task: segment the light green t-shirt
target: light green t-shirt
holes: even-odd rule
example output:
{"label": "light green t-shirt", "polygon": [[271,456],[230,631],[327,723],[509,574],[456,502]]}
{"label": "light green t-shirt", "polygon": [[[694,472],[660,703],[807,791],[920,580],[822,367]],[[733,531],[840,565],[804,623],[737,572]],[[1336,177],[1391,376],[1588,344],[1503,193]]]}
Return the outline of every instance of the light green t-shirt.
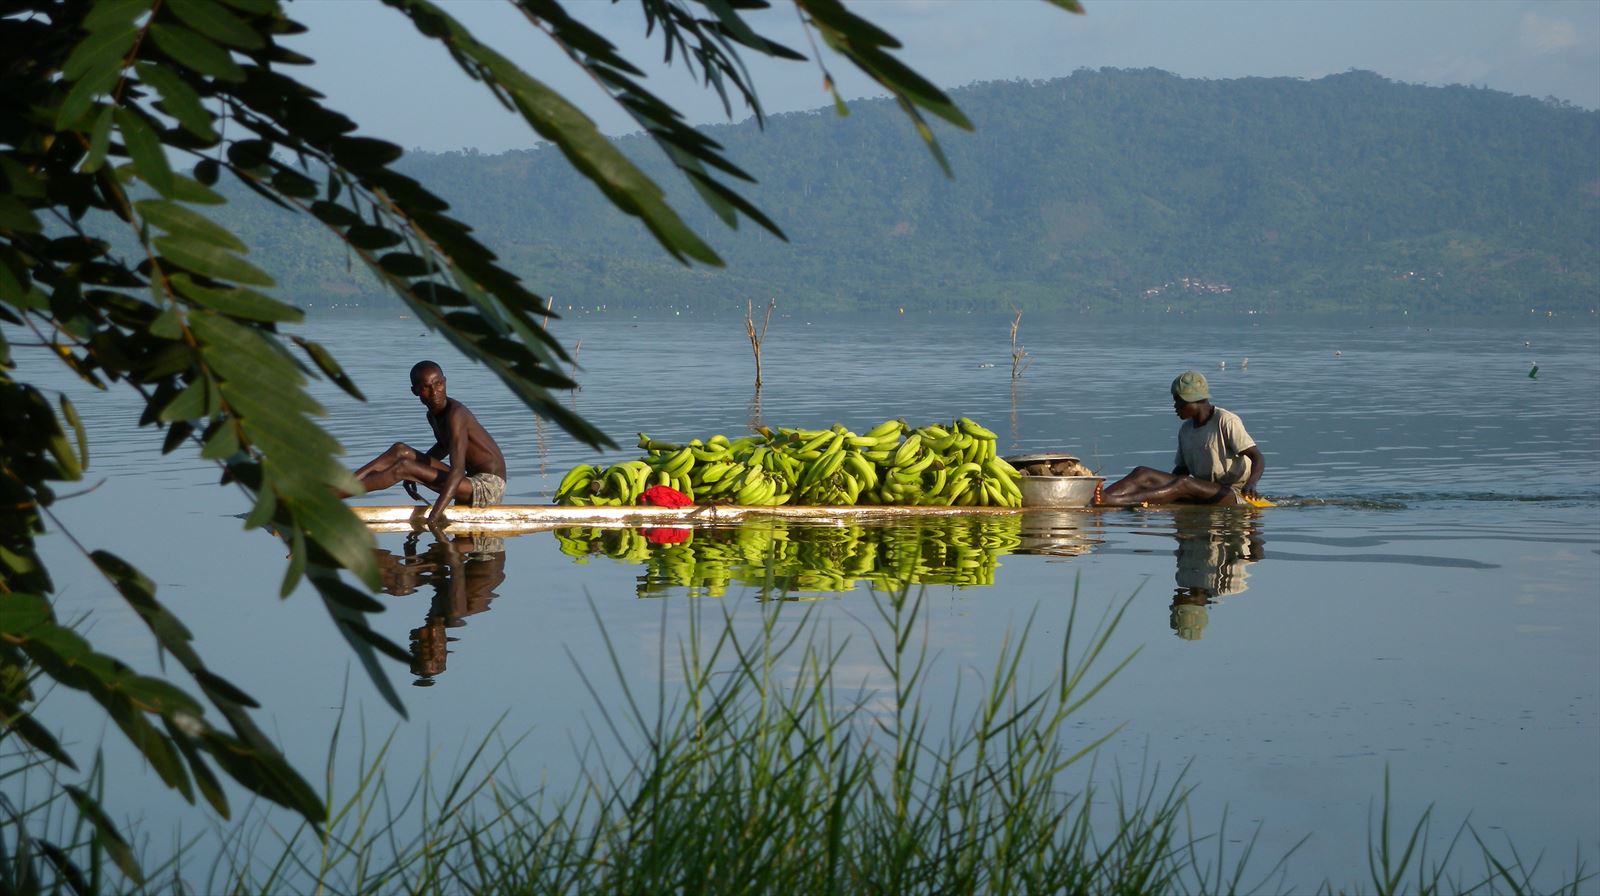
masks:
{"label": "light green t-shirt", "polygon": [[1256,444],[1245,429],[1238,415],[1221,408],[1214,408],[1214,413],[1204,426],[1197,427],[1193,420],[1185,420],[1180,427],[1174,465],[1184,467],[1196,478],[1231,485],[1244,481],[1250,473],[1250,461],[1240,453]]}

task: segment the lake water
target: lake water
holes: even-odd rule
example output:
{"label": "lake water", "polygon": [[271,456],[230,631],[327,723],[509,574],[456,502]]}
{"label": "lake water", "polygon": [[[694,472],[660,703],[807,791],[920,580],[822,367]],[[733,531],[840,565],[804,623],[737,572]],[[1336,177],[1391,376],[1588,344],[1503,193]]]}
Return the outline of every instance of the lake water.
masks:
{"label": "lake water", "polygon": [[[1000,433],[1002,453],[1065,449],[1112,478],[1136,465],[1170,466],[1176,428],[1166,386],[1185,367],[1208,373],[1216,403],[1240,414],[1269,461],[1261,489],[1281,505],[1259,513],[1160,510],[1076,511],[981,527],[779,533],[818,565],[855,562],[805,604],[814,621],[853,636],[840,666],[870,688],[883,683],[869,644],[873,559],[920,546],[936,704],[959,682],[983,681],[1003,640],[1034,617],[1028,659],[1036,678],[1051,668],[1073,593],[1089,620],[1132,599],[1108,655],[1139,655],[1080,715],[1070,731],[1086,740],[1124,726],[1100,751],[1097,774],[1159,767],[1168,778],[1188,763],[1196,826],[1212,831],[1225,806],[1236,846],[1260,822],[1257,856],[1277,856],[1310,834],[1288,865],[1290,883],[1364,880],[1368,820],[1388,769],[1401,821],[1432,805],[1440,843],[1467,817],[1492,846],[1509,841],[1551,873],[1600,860],[1600,322],[1592,316],[1484,321],[1024,316],[1020,333],[1030,364],[1014,386],[1007,319],[986,316],[778,317],[767,336],[761,403],[752,403],[753,364],[740,316],[640,318],[574,315],[554,326],[583,369],[572,404],[624,447],[599,456],[532,417],[497,383],[408,320],[320,318],[306,329],[331,345],[371,400],[363,406],[321,387],[353,467],[397,439],[429,441],[405,372],[422,356],[443,362],[452,394],[472,407],[507,451],[511,503],[543,503],[572,464],[631,457],[637,431],[669,439],[745,434],[751,424],[867,427],[894,415],[918,424],[969,415]],[[97,400],[31,359],[22,374],[71,390],[92,430],[91,492],[60,504],[61,519],[83,543],[114,550],[150,573],[209,661],[264,704],[261,717],[303,771],[319,771],[340,706],[359,711],[376,736],[399,726],[389,775],[404,779],[431,754],[448,759],[492,728],[525,737],[513,754],[519,777],[562,789],[597,711],[573,660],[598,673],[599,701],[614,700],[597,617],[623,658],[629,683],[651,694],[689,606],[713,597],[743,626],[758,626],[762,607],[728,564],[742,538],[762,544],[775,533],[697,532],[690,544],[650,545],[639,536],[577,532],[520,535],[453,571],[429,536],[380,535],[391,591],[375,626],[401,645],[417,638],[415,668],[389,667],[410,715],[402,722],[379,700],[308,590],[276,601],[284,556],[276,540],[239,530],[240,494],[212,487],[217,471],[188,457],[158,457],[159,433],[136,430],[125,403]],[[154,853],[164,849],[175,821],[191,832],[206,824],[117,748],[117,737],[70,695],[54,695],[49,710],[79,756],[108,741],[113,810],[141,820]],[[144,667],[158,662],[148,638],[59,536],[46,539],[66,616],[84,615],[96,643]],[[979,545],[976,565],[940,567],[951,543]],[[398,488],[363,503],[406,503]]]}

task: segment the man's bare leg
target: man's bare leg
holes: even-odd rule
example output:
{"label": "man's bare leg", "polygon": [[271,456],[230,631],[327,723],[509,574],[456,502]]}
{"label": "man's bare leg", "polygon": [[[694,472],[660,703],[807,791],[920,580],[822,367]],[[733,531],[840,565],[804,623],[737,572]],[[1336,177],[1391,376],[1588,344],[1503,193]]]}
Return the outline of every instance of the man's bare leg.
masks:
{"label": "man's bare leg", "polygon": [[1144,503],[1163,504],[1184,502],[1189,503],[1234,504],[1236,500],[1230,487],[1218,483],[1201,480],[1188,476],[1179,476],[1149,467],[1138,467],[1121,480],[1100,490],[1095,502],[1099,506],[1130,506]]}
{"label": "man's bare leg", "polygon": [[[423,457],[398,460],[388,466],[370,469],[359,479],[366,493],[370,493],[387,488],[399,482],[408,481],[422,485],[438,494],[451,473],[448,466],[435,459]],[[471,480],[463,479],[456,488],[453,498],[459,503],[470,503],[472,496]]]}
{"label": "man's bare leg", "polygon": [[423,455],[410,446],[400,442],[396,442],[389,448],[354,472],[354,477],[359,480],[364,480],[368,475],[376,470],[388,468],[403,460],[416,460]]}

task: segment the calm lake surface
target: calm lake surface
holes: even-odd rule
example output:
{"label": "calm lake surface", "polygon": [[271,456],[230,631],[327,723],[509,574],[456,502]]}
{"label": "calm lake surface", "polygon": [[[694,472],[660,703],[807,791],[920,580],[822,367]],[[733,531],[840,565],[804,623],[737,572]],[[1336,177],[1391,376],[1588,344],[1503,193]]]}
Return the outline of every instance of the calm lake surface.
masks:
{"label": "calm lake surface", "polygon": [[[1071,726],[1086,741],[1123,726],[1099,752],[1095,777],[1187,771],[1197,829],[1213,832],[1227,807],[1227,839],[1241,845],[1259,823],[1259,871],[1310,834],[1289,862],[1288,883],[1364,880],[1368,823],[1388,769],[1401,823],[1433,804],[1435,841],[1443,845],[1466,818],[1494,847],[1509,841],[1551,874],[1600,859],[1600,322],[1593,317],[1476,320],[1024,316],[1020,333],[1031,363],[1013,388],[1007,318],[979,316],[778,317],[767,334],[762,401],[752,404],[753,366],[741,316],[641,318],[573,315],[553,327],[583,367],[573,405],[623,446],[600,456],[533,418],[498,383],[411,321],[327,317],[305,328],[332,347],[370,399],[364,406],[319,386],[353,467],[397,439],[428,445],[422,409],[408,391],[407,369],[424,356],[443,362],[452,394],[472,407],[507,451],[510,503],[543,503],[573,463],[632,458],[637,431],[668,439],[745,434],[755,414],[770,425],[868,427],[891,416],[919,425],[968,415],[1000,433],[1002,453],[1066,449],[1111,478],[1138,464],[1169,467],[1177,428],[1166,386],[1185,367],[1206,372],[1217,404],[1240,414],[1269,461],[1261,489],[1281,506],[1260,513],[1148,510],[1061,513],[987,531],[782,533],[791,541],[833,543],[812,557],[857,557],[905,538],[936,546],[974,537],[990,545],[964,588],[933,568],[925,592],[933,706],[988,679],[1000,644],[1033,617],[1027,656],[1035,680],[1052,669],[1074,592],[1087,621],[1130,601],[1101,669],[1139,653]],[[630,686],[652,696],[692,606],[725,610],[753,632],[765,610],[752,587],[692,570],[728,556],[740,533],[697,532],[691,545],[645,546],[578,533],[517,535],[453,573],[430,536],[380,535],[392,591],[375,625],[401,645],[420,629],[418,668],[388,667],[410,715],[399,720],[375,694],[308,588],[278,602],[284,551],[273,538],[240,530],[241,494],[214,486],[216,470],[189,457],[158,457],[159,433],[138,430],[125,402],[99,400],[32,359],[21,374],[70,391],[92,428],[91,493],[60,504],[61,519],[81,541],[128,557],[160,584],[160,595],[194,631],[202,656],[263,703],[261,717],[303,771],[317,780],[341,705],[376,738],[398,729],[388,774],[404,781],[431,755],[445,765],[494,726],[514,737],[517,778],[564,791],[601,704],[620,700],[596,618],[617,647]],[[51,719],[81,757],[106,740],[114,810],[142,821],[153,854],[208,823],[162,787],[72,695],[55,695]],[[83,615],[100,646],[154,669],[151,640],[60,536],[46,539],[66,616]],[[839,668],[870,691],[886,682],[873,654],[870,576],[840,576],[846,590],[810,593],[792,612],[849,638]],[[398,488],[363,503],[408,503]],[[589,670],[599,696],[587,691],[573,659]]]}

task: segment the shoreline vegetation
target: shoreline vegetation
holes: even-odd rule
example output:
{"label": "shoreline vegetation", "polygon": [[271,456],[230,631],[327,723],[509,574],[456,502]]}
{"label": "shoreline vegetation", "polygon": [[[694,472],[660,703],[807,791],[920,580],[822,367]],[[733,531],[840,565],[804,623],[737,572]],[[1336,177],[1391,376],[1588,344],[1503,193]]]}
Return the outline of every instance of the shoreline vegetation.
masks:
{"label": "shoreline vegetation", "polygon": [[[605,670],[572,660],[588,684],[599,719],[580,748],[582,771],[573,785],[525,788],[497,725],[443,776],[430,762],[418,780],[392,781],[384,770],[399,731],[372,746],[365,731],[346,735],[344,712],[331,737],[325,775],[326,832],[296,818],[285,827],[259,803],[134,872],[134,851],[149,852],[149,832],[123,855],[84,831],[97,824],[66,805],[59,791],[42,803],[27,804],[26,765],[8,772],[8,824],[0,829],[0,890],[9,893],[592,893],[596,892],[883,893],[1277,893],[1291,880],[1294,855],[1255,856],[1261,826],[1241,840],[1228,836],[1226,812],[1213,832],[1199,828],[1189,809],[1187,775],[1143,768],[1131,776],[1117,762],[1108,784],[1095,784],[1096,749],[1114,733],[1085,734],[1068,726],[1075,713],[1131,661],[1104,653],[1131,597],[1086,625],[1075,592],[1064,622],[1059,668],[1043,685],[1023,680],[1021,656],[1037,617],[1031,617],[947,709],[925,706],[921,696],[933,657],[919,637],[924,609],[921,591],[875,592],[867,633],[879,661],[873,686],[840,678],[841,643],[769,584],[755,593],[760,620],[752,635],[727,609],[689,605],[686,631],[669,644],[664,603],[658,680],[654,695],[629,689],[626,665],[608,636]],[[1315,893],[1577,894],[1594,878],[1579,855],[1569,869],[1489,843],[1464,822],[1441,847],[1428,809],[1413,822],[1398,818],[1385,777],[1366,845],[1350,844],[1354,880],[1321,882]],[[1063,772],[1090,764],[1086,785],[1064,792]],[[346,740],[357,738],[356,776],[344,780]],[[602,673],[625,695],[620,704],[601,699]],[[90,793],[105,783],[99,767],[88,774]]]}

